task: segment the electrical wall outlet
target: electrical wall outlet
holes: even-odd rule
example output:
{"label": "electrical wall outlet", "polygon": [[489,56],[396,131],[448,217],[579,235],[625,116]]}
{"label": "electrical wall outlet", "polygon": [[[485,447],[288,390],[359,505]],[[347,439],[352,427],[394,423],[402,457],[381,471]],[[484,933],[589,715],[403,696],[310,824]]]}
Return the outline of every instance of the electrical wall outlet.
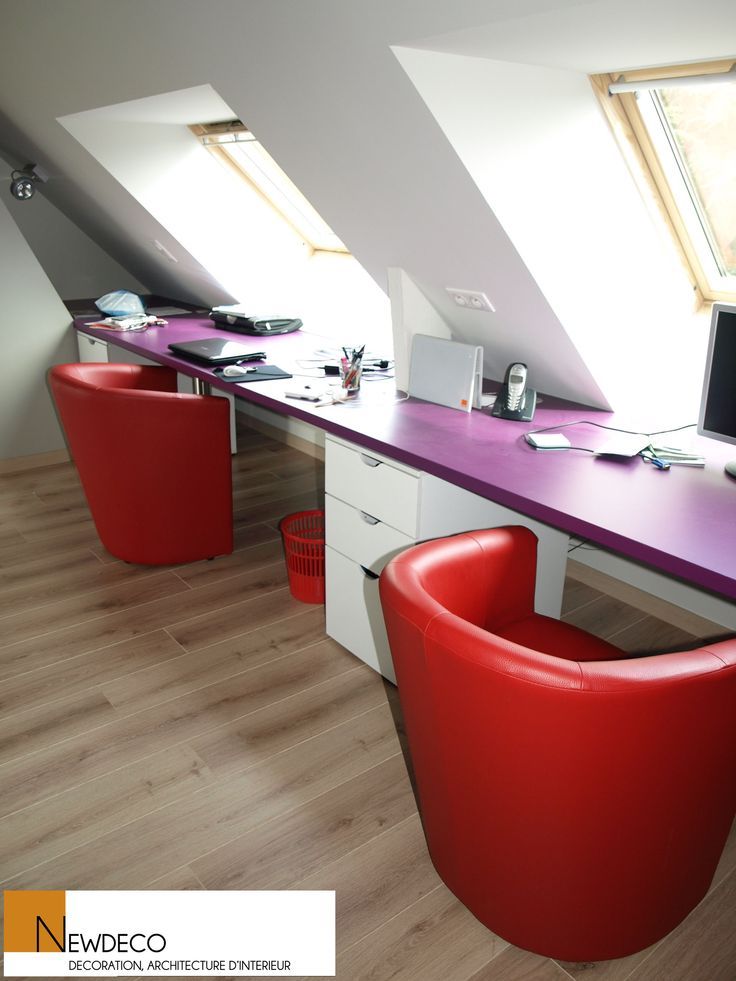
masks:
{"label": "electrical wall outlet", "polygon": [[463,308],[494,313],[495,309],[485,293],[476,291],[458,289],[447,287],[446,290],[457,305]]}

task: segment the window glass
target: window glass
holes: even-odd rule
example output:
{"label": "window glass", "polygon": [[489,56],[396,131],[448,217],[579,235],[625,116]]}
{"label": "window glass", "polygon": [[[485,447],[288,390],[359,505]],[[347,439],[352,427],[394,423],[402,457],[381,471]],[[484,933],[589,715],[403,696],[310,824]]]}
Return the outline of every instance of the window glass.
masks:
{"label": "window glass", "polygon": [[736,196],[734,181],[736,170],[736,73],[732,62],[712,62],[593,77],[593,82],[624,153],[646,197],[658,203],[700,299],[736,301]]}
{"label": "window glass", "polygon": [[664,88],[654,92],[680,158],[685,182],[717,264],[723,275],[736,277],[736,83]]}
{"label": "window glass", "polygon": [[316,250],[346,253],[348,250],[323,219],[256,138],[244,125],[236,123],[197,127],[203,145],[223,156],[239,170],[243,177],[250,181],[292,227]]}

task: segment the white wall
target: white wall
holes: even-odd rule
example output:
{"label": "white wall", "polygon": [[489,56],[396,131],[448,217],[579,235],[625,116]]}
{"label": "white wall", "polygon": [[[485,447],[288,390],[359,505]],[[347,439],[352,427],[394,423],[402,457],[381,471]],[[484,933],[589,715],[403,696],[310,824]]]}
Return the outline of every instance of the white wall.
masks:
{"label": "white wall", "polygon": [[[517,249],[582,358],[615,407],[625,405],[630,395],[635,362],[658,367],[648,373],[647,392],[657,397],[659,384],[667,390],[683,354],[671,341],[678,328],[691,323],[691,287],[644,208],[586,76],[580,72],[399,47],[396,54]],[[541,390],[559,392],[561,385],[550,362],[544,325],[529,324],[524,335],[503,341],[506,361],[526,361]],[[687,394],[679,388],[678,399],[696,413],[701,378],[690,372],[694,384]],[[568,355],[559,360],[568,367]]]}
{"label": "white wall", "polygon": [[[171,247],[164,228],[57,121],[63,116],[209,84],[238,116],[247,120],[267,148],[383,289],[388,266],[401,267],[430,298],[450,326],[470,330],[468,314],[453,309],[443,286],[483,290],[499,308],[487,335],[487,363],[502,370],[511,338],[538,346],[580,390],[596,384],[572,341],[588,346],[578,311],[556,292],[556,277],[527,266],[540,260],[521,221],[508,229],[502,192],[482,191],[392,52],[392,47],[419,47],[577,73],[668,61],[713,58],[732,54],[736,5],[725,0],[621,0],[616,4],[570,0],[312,0],[155,0],[28,0],[3,8],[3,57],[0,61],[0,109],[25,138],[28,156],[53,174],[43,193],[152,290],[210,303],[223,301],[222,288],[196,261],[171,264],[151,245],[156,238]],[[683,346],[678,372],[665,372],[675,392],[683,375],[696,373],[687,327],[675,322],[669,346]],[[609,255],[609,289],[596,300],[604,304],[626,275],[617,253]],[[615,333],[605,339],[614,355],[624,347]],[[572,195],[570,210],[586,210],[588,199]],[[133,57],[135,70],[120,70],[115,58]],[[561,82],[549,98],[567,98]]]}
{"label": "white wall", "polygon": [[[96,201],[97,221],[116,227],[124,264],[133,270],[144,252],[149,286],[158,290],[161,276],[179,278],[184,289],[206,302],[222,302],[216,283],[186,262],[174,267],[156,254],[150,243],[165,234],[161,226],[57,121],[68,115],[207,84],[242,118],[384,291],[388,266],[402,267],[422,289],[441,290],[443,285],[480,290],[501,303],[486,338],[490,373],[500,375],[506,364],[494,349],[497,337],[522,336],[532,323],[545,332],[545,343],[558,360],[569,359],[563,377],[576,388],[559,394],[593,393],[592,401],[606,401],[572,346],[564,329],[499,222],[392,53],[390,43],[550,6],[541,1],[513,4],[462,0],[457,4],[355,0],[348,5],[338,0],[248,2],[216,0],[206,5],[185,0],[119,4],[110,0],[30,0],[23,13],[11,7],[3,27],[18,41],[0,64],[0,107],[54,163],[63,178],[48,193],[64,195],[82,180]],[[110,72],[108,37],[135,52],[135,62],[146,70]],[[464,316],[447,301],[440,313],[451,324]],[[11,81],[21,73],[26,81],[21,95]],[[35,18],[33,36],[26,32],[27,17]]]}
{"label": "white wall", "polygon": [[192,123],[221,121],[235,116],[210,85],[61,117],[60,122],[168,232],[167,247],[184,277],[203,266],[221,286],[221,300],[241,303],[254,314],[300,316],[307,330],[333,337],[344,337],[348,330],[359,345],[367,335],[390,357],[390,315],[388,299],[352,256],[315,252],[250,183],[238,178],[233,170],[204,149],[188,127]]}

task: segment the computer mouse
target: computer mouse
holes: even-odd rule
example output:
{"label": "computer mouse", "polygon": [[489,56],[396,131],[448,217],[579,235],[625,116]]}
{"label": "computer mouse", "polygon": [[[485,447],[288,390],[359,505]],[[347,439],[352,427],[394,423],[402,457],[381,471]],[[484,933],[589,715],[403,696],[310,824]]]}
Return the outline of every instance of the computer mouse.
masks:
{"label": "computer mouse", "polygon": [[227,377],[240,376],[246,373],[247,369],[240,365],[226,365],[222,370],[223,376]]}

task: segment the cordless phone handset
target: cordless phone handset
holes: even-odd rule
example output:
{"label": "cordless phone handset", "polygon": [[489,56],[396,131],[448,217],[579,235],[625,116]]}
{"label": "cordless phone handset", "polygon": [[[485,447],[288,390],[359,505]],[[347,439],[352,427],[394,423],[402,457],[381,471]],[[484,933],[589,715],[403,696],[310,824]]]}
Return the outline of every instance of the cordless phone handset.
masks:
{"label": "cordless phone handset", "polygon": [[527,386],[527,379],[528,373],[526,364],[519,362],[513,362],[507,368],[504,381],[491,410],[491,414],[496,417],[518,421],[530,421],[533,417],[536,405],[536,392]]}
{"label": "cordless phone handset", "polygon": [[509,411],[516,412],[520,408],[526,387],[527,377],[527,366],[522,363],[514,363],[507,368],[506,379],[506,407]]}

